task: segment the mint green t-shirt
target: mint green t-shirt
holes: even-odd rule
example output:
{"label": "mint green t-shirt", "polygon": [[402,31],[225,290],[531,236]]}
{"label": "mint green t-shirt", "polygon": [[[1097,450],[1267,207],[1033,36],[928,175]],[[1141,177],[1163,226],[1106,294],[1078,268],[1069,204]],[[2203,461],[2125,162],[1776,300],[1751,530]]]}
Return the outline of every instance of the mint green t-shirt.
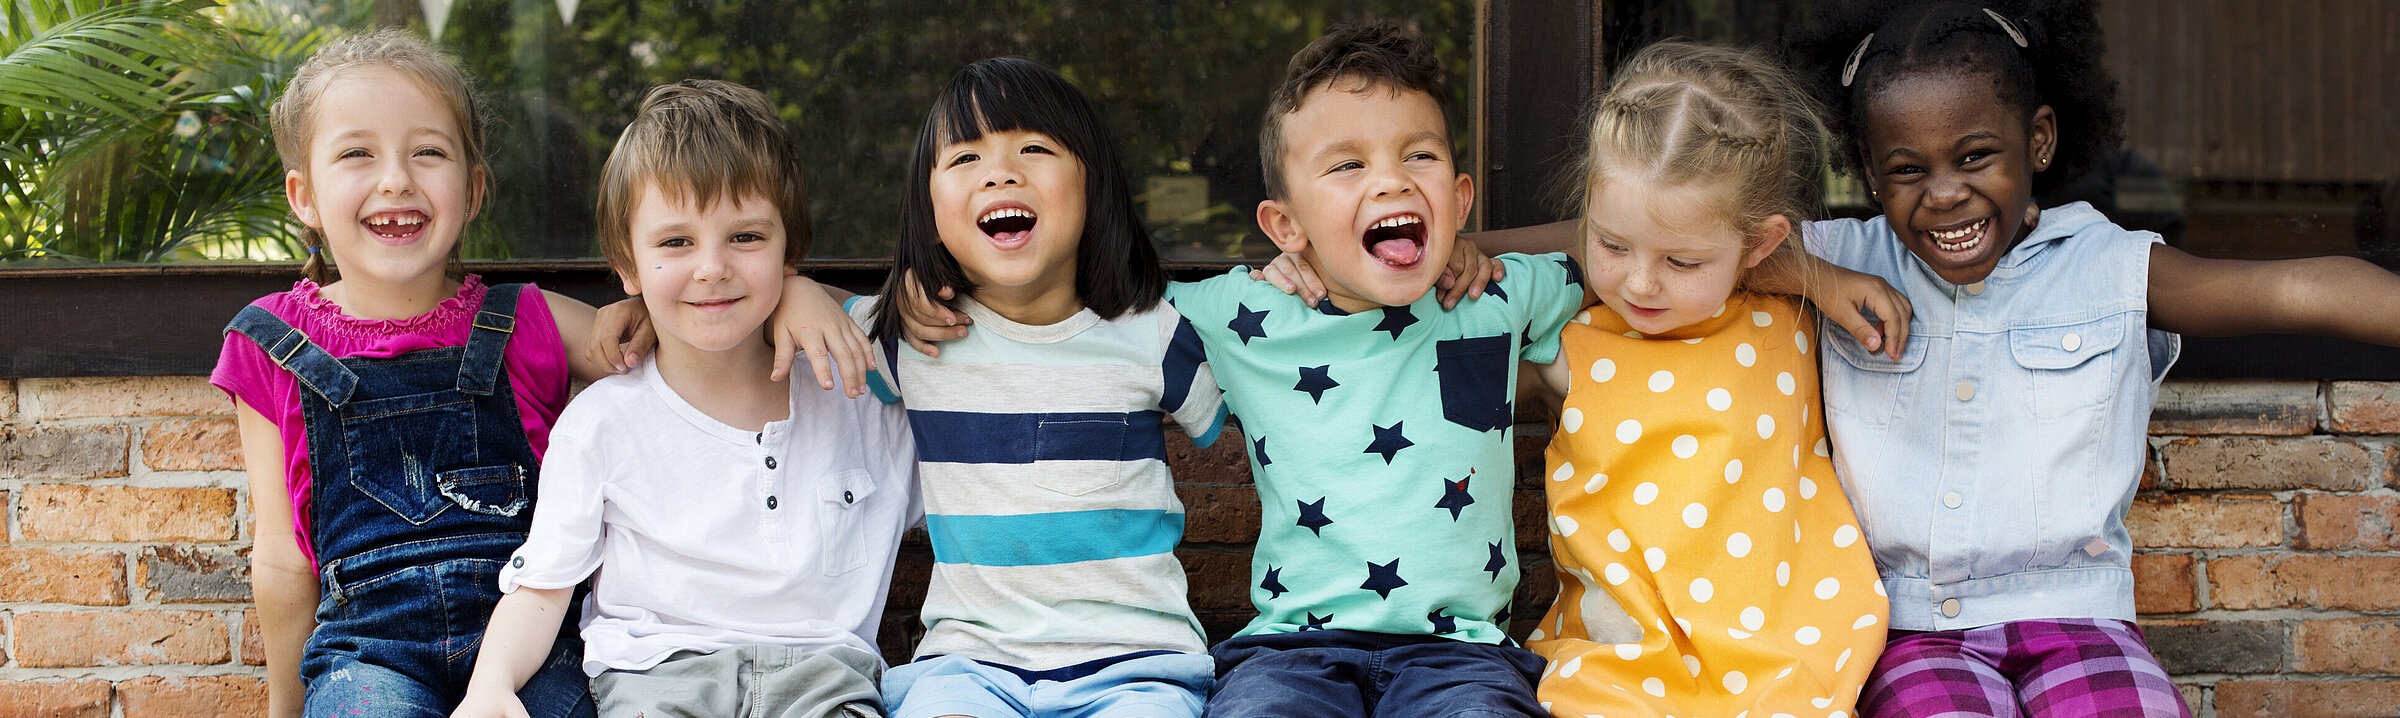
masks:
{"label": "mint green t-shirt", "polygon": [[1332,629],[1441,637],[1488,644],[1503,643],[1507,608],[1520,576],[1513,539],[1513,400],[1519,359],[1547,363],[1557,356],[1559,331],[1583,302],[1580,269],[1565,255],[1502,255],[1506,276],[1483,296],[1443,311],[1432,293],[1412,304],[1345,315],[1328,303],[1314,308],[1236,270],[1226,275],[1171,287],[1167,296],[1199,334],[1227,404],[1241,421],[1262,506],[1262,527],[1253,562],[1251,597],[1260,614],[1240,635]]}

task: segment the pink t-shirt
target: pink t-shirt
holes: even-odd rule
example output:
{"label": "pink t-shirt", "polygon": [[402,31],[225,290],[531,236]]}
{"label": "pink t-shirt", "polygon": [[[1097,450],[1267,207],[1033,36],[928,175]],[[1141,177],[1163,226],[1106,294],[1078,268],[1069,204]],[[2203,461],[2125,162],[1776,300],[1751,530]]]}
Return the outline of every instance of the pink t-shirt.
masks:
{"label": "pink t-shirt", "polygon": [[[320,293],[319,284],[303,279],[286,292],[265,296],[254,302],[302,332],[335,357],[388,357],[422,349],[463,345],[470,336],[473,319],[488,290],[479,277],[468,275],[456,294],[425,314],[398,320],[370,320],[351,317]],[[238,333],[228,331],[210,382],[255,410],[279,428],[283,440],[287,490],[291,501],[293,526],[300,548],[314,566],[316,560],[310,535],[311,474],[300,392],[305,391],[295,376],[275,363],[252,340]],[[531,449],[538,458],[547,448],[550,428],[567,401],[570,370],[559,330],[542,293],[530,285],[520,293],[515,330],[505,352],[505,368]]]}

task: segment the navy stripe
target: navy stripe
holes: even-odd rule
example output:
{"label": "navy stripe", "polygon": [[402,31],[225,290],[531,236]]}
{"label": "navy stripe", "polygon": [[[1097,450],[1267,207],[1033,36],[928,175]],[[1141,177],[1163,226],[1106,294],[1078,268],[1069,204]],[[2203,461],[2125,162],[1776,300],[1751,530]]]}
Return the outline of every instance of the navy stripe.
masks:
{"label": "navy stripe", "polygon": [[1182,537],[1186,515],[1157,510],[1114,509],[1017,515],[928,515],[926,519],[937,563],[988,566],[1044,566],[1113,559],[1171,554]]}
{"label": "navy stripe", "polygon": [[1161,407],[1169,413],[1179,412],[1191,389],[1193,380],[1200,364],[1207,360],[1199,336],[1188,320],[1179,317],[1173,337],[1163,359],[1164,391]]}
{"label": "navy stripe", "polygon": [[1153,411],[1121,413],[1099,412],[1067,413],[991,413],[913,410],[908,411],[920,462],[1026,464],[1038,461],[1085,460],[1112,461],[1164,460],[1163,413]]}

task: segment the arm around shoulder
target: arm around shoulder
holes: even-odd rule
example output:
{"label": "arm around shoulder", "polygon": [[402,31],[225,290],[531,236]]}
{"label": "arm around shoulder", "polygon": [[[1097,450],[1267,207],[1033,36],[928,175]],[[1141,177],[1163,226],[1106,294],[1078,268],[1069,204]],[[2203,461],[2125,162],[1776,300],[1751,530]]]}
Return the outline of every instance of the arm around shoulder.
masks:
{"label": "arm around shoulder", "polygon": [[315,629],[314,610],[320,591],[316,575],[291,528],[293,511],[286,482],[284,452],[280,430],[259,412],[237,399],[235,406],[255,524],[251,576],[267,667],[268,715],[278,718],[295,718],[301,714],[304,687],[299,676],[299,664],[306,640]]}
{"label": "arm around shoulder", "polygon": [[2271,261],[2248,261],[2199,258],[2172,247],[2155,244],[2151,246],[2148,279],[2148,314],[2151,327],[2195,336],[2223,336],[2273,332],[2330,336],[2400,347],[2400,276],[2364,260],[2337,256]]}

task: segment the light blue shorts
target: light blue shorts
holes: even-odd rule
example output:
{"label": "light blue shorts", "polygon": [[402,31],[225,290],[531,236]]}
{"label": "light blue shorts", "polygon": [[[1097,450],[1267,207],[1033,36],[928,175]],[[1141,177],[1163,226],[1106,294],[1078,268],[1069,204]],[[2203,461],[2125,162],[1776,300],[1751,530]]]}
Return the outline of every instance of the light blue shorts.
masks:
{"label": "light blue shorts", "polygon": [[[929,718],[953,714],[983,718],[1199,718],[1215,675],[1215,662],[1209,655],[1172,653],[1137,657],[1114,662],[1089,673],[1059,681],[1025,675],[958,656],[936,657],[890,668],[883,677],[884,704],[891,718]],[[1047,674],[1081,673],[1070,668]]]}

